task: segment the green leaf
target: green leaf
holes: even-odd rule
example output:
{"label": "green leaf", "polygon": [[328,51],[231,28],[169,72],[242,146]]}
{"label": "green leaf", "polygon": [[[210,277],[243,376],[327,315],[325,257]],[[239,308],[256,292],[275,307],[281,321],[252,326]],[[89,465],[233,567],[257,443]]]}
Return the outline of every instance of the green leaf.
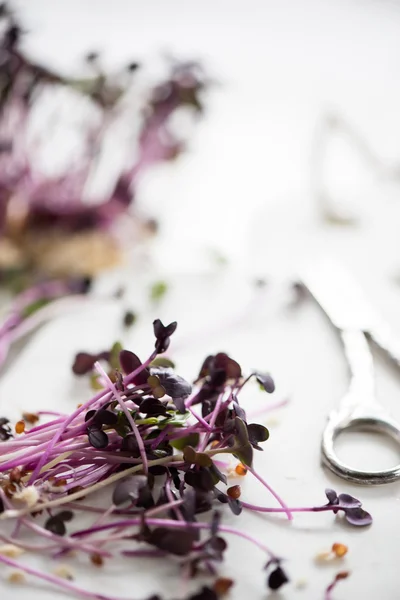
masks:
{"label": "green leaf", "polygon": [[182,414],[175,412],[174,412],[172,416],[159,423],[160,430],[164,428],[168,425],[170,425],[178,427],[183,427],[186,423],[186,422],[190,415],[191,414],[187,410],[187,412]]}
{"label": "green leaf", "polygon": [[175,367],[175,363],[171,360],[166,357],[162,356],[159,356],[154,359],[150,365],[150,366],[166,368],[170,368],[174,369]]}
{"label": "green leaf", "polygon": [[111,367],[114,369],[121,369],[119,357],[120,353],[123,349],[121,343],[117,341],[113,345],[110,352],[110,358],[109,362]]}
{"label": "green leaf", "polygon": [[164,281],[158,281],[154,283],[153,283],[150,289],[150,299],[154,302],[159,302],[165,295],[168,289],[168,284]]}
{"label": "green leaf", "polygon": [[136,419],[135,422],[138,425],[156,425],[160,422],[159,421],[157,417],[147,417],[149,418],[141,419]]}
{"label": "green leaf", "polygon": [[200,437],[198,433],[192,433],[184,437],[178,438],[169,442],[172,447],[180,451],[187,446],[197,447],[198,443],[199,443]]}
{"label": "green leaf", "polygon": [[103,389],[103,385],[99,382],[99,379],[100,377],[98,373],[92,373],[90,376],[90,384],[92,389],[96,391],[101,390]]}

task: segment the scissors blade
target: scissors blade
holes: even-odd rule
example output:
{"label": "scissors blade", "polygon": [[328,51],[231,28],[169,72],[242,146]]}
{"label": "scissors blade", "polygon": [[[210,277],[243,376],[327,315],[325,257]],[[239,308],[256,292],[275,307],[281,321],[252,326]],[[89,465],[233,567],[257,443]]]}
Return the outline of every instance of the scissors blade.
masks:
{"label": "scissors blade", "polygon": [[332,323],[340,330],[357,330],[365,332],[372,331],[379,321],[379,317],[358,284],[347,270],[333,259],[327,258],[310,263],[300,270],[300,279],[326,314]]}

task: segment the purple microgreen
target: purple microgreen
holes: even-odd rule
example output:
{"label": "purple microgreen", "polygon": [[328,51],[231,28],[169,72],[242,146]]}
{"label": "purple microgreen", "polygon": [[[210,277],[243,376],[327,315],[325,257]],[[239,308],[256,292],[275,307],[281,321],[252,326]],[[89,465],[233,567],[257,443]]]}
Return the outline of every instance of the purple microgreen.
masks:
{"label": "purple microgreen", "polygon": [[338,495],[338,504],[343,508],[356,508],[361,507],[361,502],[357,499],[348,494],[342,493]]}
{"label": "purple microgreen", "polygon": [[274,381],[270,375],[269,374],[265,374],[258,372],[254,374],[257,380],[257,381],[260,385],[260,387],[268,393],[273,393],[275,390],[275,385]]}
{"label": "purple microgreen", "polygon": [[64,536],[66,533],[66,529],[65,524],[63,519],[59,517],[59,515],[49,517],[45,523],[45,529],[56,535],[60,536]]}
{"label": "purple microgreen", "polygon": [[268,576],[268,587],[272,590],[277,590],[281,588],[285,584],[289,582],[289,580],[285,572],[281,566],[277,566]]}
{"label": "purple microgreen", "polygon": [[193,544],[197,539],[197,534],[196,530],[189,528],[185,530],[176,531],[165,527],[158,527],[146,534],[143,538],[139,538],[151,545],[152,545],[171,554],[179,556],[186,556],[192,549]]}
{"label": "purple microgreen", "polygon": [[112,500],[116,506],[129,502],[129,503],[133,503],[139,498],[140,492],[144,486],[146,486],[148,482],[146,476],[142,475],[137,475],[135,476],[130,476],[123,480],[119,482],[114,489]]}
{"label": "purple microgreen", "polygon": [[72,368],[74,375],[84,375],[90,372],[93,368],[95,363],[98,359],[98,356],[84,352],[79,352],[75,357],[74,362]]}
{"label": "purple microgreen", "polygon": [[184,479],[187,484],[198,490],[207,492],[211,491],[214,487],[213,477],[208,469],[204,467],[200,467],[195,470],[191,469],[185,473]]}
{"label": "purple microgreen", "polygon": [[228,503],[229,507],[234,515],[240,515],[242,511],[242,503],[237,499],[232,498],[228,495]]}
{"label": "purple microgreen", "polygon": [[248,424],[247,428],[249,440],[252,446],[258,450],[262,450],[258,443],[267,441],[269,437],[269,432],[267,428],[261,425],[257,424]]}
{"label": "purple microgreen", "polygon": [[192,391],[192,386],[182,377],[173,373],[172,369],[157,367],[153,367],[149,370],[152,375],[156,375],[160,383],[165,390],[166,394],[174,400],[184,400],[188,398]]}
{"label": "purple microgreen", "polygon": [[371,515],[361,507],[357,507],[355,508],[348,508],[344,510],[345,514],[345,518],[348,523],[354,526],[361,527],[371,525],[373,520]]}
{"label": "purple microgreen", "polygon": [[108,446],[109,440],[107,434],[103,431],[94,426],[88,427],[88,438],[90,445],[97,449],[103,449]]}
{"label": "purple microgreen", "polygon": [[129,310],[125,312],[123,319],[123,323],[126,328],[128,328],[134,325],[137,320],[137,315],[133,311]]}

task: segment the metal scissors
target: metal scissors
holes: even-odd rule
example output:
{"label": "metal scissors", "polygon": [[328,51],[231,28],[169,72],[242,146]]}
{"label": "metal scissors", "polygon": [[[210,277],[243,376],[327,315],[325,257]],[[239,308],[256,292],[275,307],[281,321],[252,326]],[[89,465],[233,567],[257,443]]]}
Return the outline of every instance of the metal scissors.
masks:
{"label": "metal scissors", "polygon": [[[338,407],[329,414],[327,422],[322,438],[322,463],[338,476],[355,483],[371,485],[390,483],[400,479],[400,426],[376,399],[373,360],[368,341],[372,340],[389,355],[396,364],[400,367],[400,339],[395,337],[390,326],[379,315],[369,303],[363,292],[345,268],[329,257],[310,264],[300,272],[300,279],[340,333],[350,371],[350,383],[348,391],[340,402]],[[355,469],[341,461],[336,454],[334,447],[335,438],[346,430],[355,430],[379,432],[392,438],[399,445],[399,463],[394,467],[379,471],[372,471]]]}

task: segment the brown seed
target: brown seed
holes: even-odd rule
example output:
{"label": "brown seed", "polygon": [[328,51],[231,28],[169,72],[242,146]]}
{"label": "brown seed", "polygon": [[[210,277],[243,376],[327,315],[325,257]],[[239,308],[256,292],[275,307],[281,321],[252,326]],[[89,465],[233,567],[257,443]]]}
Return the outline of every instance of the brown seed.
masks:
{"label": "brown seed", "polygon": [[236,467],[235,470],[236,474],[240,476],[244,476],[247,474],[247,470],[245,466],[243,464],[239,463]]}
{"label": "brown seed", "polygon": [[90,559],[92,563],[93,564],[99,567],[102,566],[103,566],[104,562],[102,556],[96,553],[95,553],[91,555]]}
{"label": "brown seed", "polygon": [[339,543],[334,543],[332,546],[332,551],[336,556],[336,557],[340,558],[346,555],[348,551],[348,547],[346,545]]}
{"label": "brown seed", "polygon": [[230,498],[235,499],[235,500],[239,498],[241,494],[241,489],[240,485],[234,485],[227,489],[227,494]]}
{"label": "brown seed", "polygon": [[34,425],[35,424],[39,421],[39,417],[38,415],[34,413],[24,412],[22,416],[23,416],[24,421],[25,421],[30,424]]}
{"label": "brown seed", "polygon": [[9,475],[9,478],[10,482],[15,483],[19,483],[21,479],[21,470],[17,467],[16,467],[12,469]]}
{"label": "brown seed", "polygon": [[77,403],[77,408],[83,407],[81,406],[84,404],[80,403],[78,405]]}
{"label": "brown seed", "polygon": [[25,430],[25,422],[22,420],[21,420],[17,422],[15,426],[15,430],[17,434],[22,434]]}
{"label": "brown seed", "polygon": [[350,574],[350,572],[346,571],[342,571],[337,574],[335,578],[338,581],[344,579],[346,579]]}
{"label": "brown seed", "polygon": [[7,497],[10,498],[12,497],[17,490],[16,486],[12,483],[9,483],[4,486],[4,491]]}
{"label": "brown seed", "polygon": [[215,593],[219,596],[225,595],[231,588],[234,584],[234,582],[231,578],[219,577],[215,582],[213,588]]}
{"label": "brown seed", "polygon": [[67,485],[67,480],[63,478],[63,479],[56,480],[53,485],[56,487],[62,487],[66,485]]}

